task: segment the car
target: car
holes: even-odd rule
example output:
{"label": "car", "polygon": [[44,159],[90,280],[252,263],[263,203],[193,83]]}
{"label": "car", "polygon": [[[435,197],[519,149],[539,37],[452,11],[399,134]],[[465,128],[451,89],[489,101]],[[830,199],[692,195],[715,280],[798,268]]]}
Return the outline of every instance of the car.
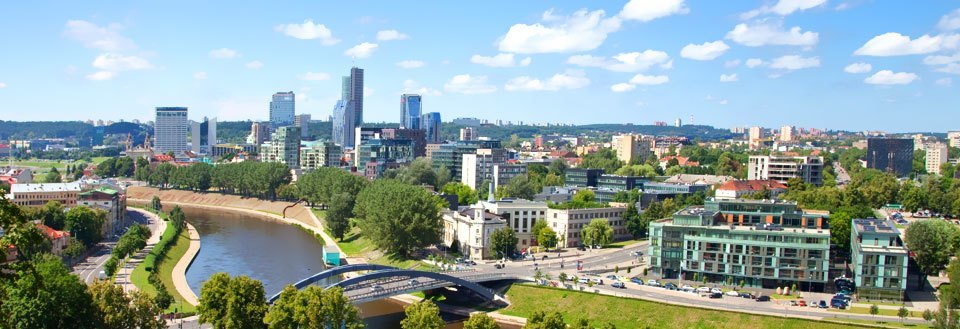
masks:
{"label": "car", "polygon": [[585,284],[589,283],[589,279],[585,278],[580,278],[578,281],[578,283]]}
{"label": "car", "polygon": [[660,285],[660,284],[657,280],[651,279],[649,280],[648,280],[646,284],[650,286],[657,287],[661,286]]}
{"label": "car", "polygon": [[419,283],[416,279],[412,279],[408,281],[409,285],[414,286],[418,285]]}
{"label": "car", "polygon": [[370,291],[373,292],[381,291],[383,290],[382,286],[375,284],[370,287]]}
{"label": "car", "polygon": [[714,293],[718,293],[722,294],[724,292],[721,289],[717,288],[713,288],[709,290],[711,291],[709,292]]}
{"label": "car", "polygon": [[807,305],[806,301],[801,299],[801,300],[796,301],[798,302],[798,306],[804,307],[808,306]]}
{"label": "car", "polygon": [[708,287],[700,287],[695,290],[699,293],[710,293],[710,288]]}
{"label": "car", "polygon": [[747,292],[742,292],[744,293],[740,293],[740,297],[744,298],[751,299],[755,298],[751,293]]}
{"label": "car", "polygon": [[689,285],[682,285],[684,286],[680,287],[680,290],[687,292],[694,291],[695,289],[695,288]]}
{"label": "car", "polygon": [[505,267],[504,264],[498,264],[500,263],[496,264],[493,266],[497,269],[503,269]]}
{"label": "car", "polygon": [[612,287],[616,288],[625,289],[626,287],[623,282],[617,281],[611,284]]}
{"label": "car", "polygon": [[102,280],[103,280],[107,278],[105,271],[101,270],[98,275],[98,278]]}
{"label": "car", "polygon": [[797,301],[795,300],[791,300],[789,303],[790,306],[797,306],[799,305]]}
{"label": "car", "polygon": [[640,278],[634,277],[635,278],[631,278],[630,281],[636,284],[640,285],[644,285],[644,281]]}
{"label": "car", "polygon": [[463,262],[465,263],[463,264],[470,266],[474,266],[478,264],[475,261],[471,260],[467,260]]}
{"label": "car", "polygon": [[724,297],[722,293],[711,293],[709,296],[709,298],[715,299]]}
{"label": "car", "polygon": [[607,275],[606,278],[612,280],[617,280],[617,276],[615,275]]}
{"label": "car", "polygon": [[594,278],[590,280],[595,284],[599,285],[603,285],[604,284],[602,279],[596,278]]}
{"label": "car", "polygon": [[678,286],[673,283],[666,283],[664,286],[665,289],[672,290],[678,290]]}
{"label": "car", "polygon": [[830,306],[834,308],[841,309],[841,310],[846,309],[847,305],[843,300],[839,299],[832,299],[831,302]]}
{"label": "car", "polygon": [[827,302],[824,300],[820,300],[818,304],[817,304],[819,308],[824,309],[828,308]]}
{"label": "car", "polygon": [[580,251],[586,251],[586,248],[582,245],[577,248]]}
{"label": "car", "polygon": [[756,297],[755,301],[760,302],[766,302],[770,301],[770,297],[768,296],[760,296]]}
{"label": "car", "polygon": [[739,297],[741,294],[739,292],[731,290],[731,291],[726,292],[726,295],[733,297]]}
{"label": "car", "polygon": [[548,255],[543,255],[541,260],[544,261],[548,259]]}
{"label": "car", "polygon": [[459,257],[455,259],[455,263],[459,264],[464,262],[463,258],[462,258]]}

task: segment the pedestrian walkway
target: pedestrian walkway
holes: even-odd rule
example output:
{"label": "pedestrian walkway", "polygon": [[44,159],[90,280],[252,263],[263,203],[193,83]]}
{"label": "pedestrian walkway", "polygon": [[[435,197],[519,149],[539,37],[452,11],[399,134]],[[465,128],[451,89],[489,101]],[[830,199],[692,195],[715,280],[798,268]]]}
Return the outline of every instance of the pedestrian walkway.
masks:
{"label": "pedestrian walkway", "polygon": [[178,262],[173,269],[172,278],[175,288],[184,301],[194,306],[198,305],[198,300],[196,294],[190,287],[186,279],[185,274],[195,258],[200,249],[200,237],[196,229],[190,224],[186,222],[186,228],[189,236],[190,242],[188,249]]}
{"label": "pedestrian walkway", "polygon": [[128,208],[128,210],[138,212],[146,216],[151,223],[155,223],[157,225],[151,225],[152,230],[151,235],[147,240],[147,246],[127,260],[119,270],[115,274],[115,284],[121,285],[124,290],[129,293],[137,290],[137,288],[132,282],[130,277],[133,271],[153,249],[155,245],[159,242],[166,228],[167,223],[154,213],[142,209],[134,208]]}

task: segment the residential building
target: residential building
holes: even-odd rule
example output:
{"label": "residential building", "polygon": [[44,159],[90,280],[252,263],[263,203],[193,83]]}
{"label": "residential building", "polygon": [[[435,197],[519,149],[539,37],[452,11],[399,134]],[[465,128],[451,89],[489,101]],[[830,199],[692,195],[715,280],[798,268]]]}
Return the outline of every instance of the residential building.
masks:
{"label": "residential building", "polygon": [[694,174],[678,174],[667,178],[664,182],[674,184],[683,184],[706,185],[710,186],[723,183],[730,180],[735,179],[730,176],[704,175]]}
{"label": "residential building", "polygon": [[380,132],[383,139],[407,139],[413,141],[415,157],[422,157],[426,155],[426,134],[425,130],[419,129],[403,129],[383,128]]}
{"label": "residential building", "polygon": [[472,127],[464,127],[466,128],[461,128],[459,131],[459,140],[462,141],[466,141],[477,140],[479,136],[478,136],[476,128]]}
{"label": "residential building", "polygon": [[692,161],[688,159],[690,158],[679,156],[665,156],[659,158],[659,165],[661,169],[666,170],[669,165],[671,161],[675,159],[678,165],[682,167],[694,167],[699,166],[699,161]]}
{"label": "residential building", "polygon": [[291,91],[289,92],[278,92],[273,95],[269,107],[269,120],[273,127],[279,127],[293,125],[295,117],[295,94]]}
{"label": "residential building", "polygon": [[600,168],[568,168],[565,173],[565,184],[569,186],[586,187],[590,186],[595,187],[597,186],[599,178],[604,173],[604,169]]}
{"label": "residential building", "polygon": [[461,176],[460,181],[475,190],[485,181],[493,181],[493,170],[495,165],[506,163],[506,157],[505,150],[501,148],[485,148],[483,149],[477,149],[474,153],[462,154],[461,171]]}
{"label": "residential building", "polygon": [[38,223],[37,226],[48,238],[51,243],[51,253],[58,256],[62,256],[65,249],[69,246],[70,240],[70,233],[63,231],[54,229],[50,227],[40,223]]}
{"label": "residential building", "polygon": [[912,165],[914,150],[913,139],[907,138],[867,138],[866,167],[886,172],[892,173],[899,177],[905,177],[909,175],[912,170]]}
{"label": "residential building", "polygon": [[283,163],[291,169],[296,169],[300,167],[299,159],[300,153],[299,149],[301,141],[299,128],[292,126],[284,126],[277,129],[271,136],[271,140],[261,145],[259,154],[262,162],[278,162]]}
{"label": "residential building", "polygon": [[486,212],[498,215],[505,221],[507,226],[513,229],[518,239],[518,249],[523,250],[531,246],[537,245],[536,239],[531,232],[533,225],[540,220],[545,220],[548,208],[547,203],[531,201],[519,199],[503,199],[497,200],[480,201],[477,205]]}
{"label": "residential building", "polygon": [[493,166],[492,177],[493,184],[496,186],[505,186],[514,178],[518,176],[525,176],[527,173],[527,165],[523,164],[515,164],[506,163],[502,164],[496,164]]}
{"label": "residential building", "polygon": [[948,142],[950,147],[955,147],[960,148],[960,131],[949,131],[947,135]]}
{"label": "residential building", "polygon": [[421,129],[420,118],[421,120],[421,103],[422,97],[418,94],[401,94],[401,105],[400,128],[403,129]]}
{"label": "residential building", "polygon": [[339,145],[343,148],[351,148],[355,143],[355,129],[358,125],[354,122],[355,114],[353,113],[354,107],[350,105],[350,100],[339,100],[333,110],[332,134],[333,142]]}
{"label": "residential building", "polygon": [[675,127],[679,127],[678,128],[682,126],[682,122],[681,117],[680,119],[679,117],[675,119]]}
{"label": "residential building", "polygon": [[852,219],[851,242],[853,268],[857,297],[862,300],[887,300],[902,301],[907,287],[907,281],[909,253],[901,238],[900,232],[889,219],[869,219]]}
{"label": "residential building", "polygon": [[801,178],[804,182],[822,186],[823,180],[823,158],[812,156],[778,156],[774,155],[764,156],[749,156],[747,180],[775,180],[785,184],[792,178]]}
{"label": "residential building", "polygon": [[623,218],[626,207],[603,207],[601,208],[567,209],[547,209],[546,218],[549,227],[556,232],[560,238],[560,245],[568,247],[579,247],[582,243],[581,231],[594,219],[603,219],[607,220],[613,230],[613,241],[624,240],[632,237],[626,227],[626,222]]}
{"label": "residential building", "polygon": [[28,184],[15,184],[11,185],[10,190],[11,201],[15,204],[22,207],[41,207],[50,201],[56,201],[67,208],[71,208],[77,205],[78,194],[82,191],[80,182],[73,182],[71,183],[50,183]]}
{"label": "residential building", "polygon": [[793,141],[795,137],[794,136],[794,132],[795,130],[793,126],[786,125],[782,127],[781,128],[779,132],[779,140],[782,141],[786,142]]}
{"label": "residential building", "polygon": [[463,178],[461,173],[463,157],[464,154],[475,154],[478,149],[501,149],[501,142],[497,140],[478,140],[476,141],[460,141],[453,143],[442,144],[438,146],[436,150],[432,150],[430,157],[434,170],[438,170],[442,166],[447,168],[450,171],[452,179],[457,180]]}
{"label": "residential building", "polygon": [[364,121],[364,70],[356,67],[351,67],[349,88],[350,92],[346,99],[350,101],[351,111],[353,115],[352,124],[353,122],[353,128],[361,126]]}
{"label": "residential building", "polygon": [[926,171],[932,174],[941,175],[941,165],[948,161],[949,146],[944,143],[928,143],[925,147],[926,151],[925,162]]}
{"label": "residential building", "polygon": [[342,151],[340,147],[331,141],[321,140],[310,142],[301,142],[300,155],[300,169],[307,171],[312,171],[322,167],[341,167]]}
{"label": "residential building", "polygon": [[434,151],[439,150],[442,144],[430,143],[428,143],[425,148],[425,157],[428,159],[432,160],[432,156]]}
{"label": "residential building", "polygon": [[755,194],[764,192],[769,193],[769,198],[772,199],[776,198],[782,194],[787,192],[788,186],[776,180],[737,180],[726,182],[716,189],[715,197],[719,200],[730,200],[744,198]]}
{"label": "residential building", "polygon": [[748,137],[748,141],[749,141],[751,145],[758,141],[759,141],[765,137],[763,128],[758,126],[753,126],[749,128]]}
{"label": "residential building", "polygon": [[191,129],[190,139],[191,149],[194,155],[205,154],[210,154],[212,151],[212,145],[216,145],[217,135],[217,123],[216,118],[210,118],[204,117],[202,122],[190,121]]}
{"label": "residential building", "polygon": [[[410,163],[415,159],[413,141],[405,139],[389,139],[375,138],[363,141],[356,149],[355,163],[357,168],[365,168],[368,178],[379,178],[385,170],[398,167],[402,164]],[[371,168],[375,171],[370,172]],[[373,168],[370,164],[374,164]]]}
{"label": "residential building", "polygon": [[31,169],[27,168],[15,168],[11,167],[4,172],[0,173],[0,182],[6,183],[7,185],[20,184],[28,184],[33,183],[33,174]]}
{"label": "residential building", "polygon": [[746,286],[770,289],[798,284],[798,290],[809,291],[822,291],[828,282],[830,239],[828,215],[802,212],[794,203],[751,200],[724,200],[708,199],[703,206],[692,206],[675,213],[672,218],[651,223],[649,228],[650,242],[648,249],[648,264],[652,275],[667,279],[682,278],[686,280],[696,278],[710,282],[725,282],[742,283]]}
{"label": "residential building", "polygon": [[105,236],[119,235],[117,229],[125,226],[126,222],[126,211],[127,211],[125,195],[114,189],[106,187],[102,187],[95,189],[82,192],[78,194],[77,203],[79,205],[86,206],[92,209],[99,209],[107,212],[106,221],[102,224],[101,233]]}
{"label": "residential building", "polygon": [[215,145],[212,149],[211,156],[215,158],[219,158],[225,156],[229,154],[233,154],[235,155],[243,153],[259,153],[259,144],[228,144],[219,144]]}
{"label": "residential building", "polygon": [[652,149],[655,139],[649,136],[635,135],[629,134],[631,135],[619,135],[613,137],[611,145],[617,154],[617,158],[625,163],[632,163],[634,160],[643,161],[652,153]]}
{"label": "residential building", "polygon": [[422,115],[420,123],[422,129],[426,131],[426,137],[427,143],[439,143],[442,141],[441,132],[441,118],[440,113],[434,112],[430,112]]}
{"label": "residential building", "polygon": [[156,118],[154,126],[154,138],[155,136],[154,150],[158,153],[163,153],[172,152],[176,155],[182,154],[188,150],[187,146],[188,112],[188,108],[184,107],[156,107]]}
{"label": "residential building", "polygon": [[271,128],[269,122],[252,122],[251,127],[251,132],[247,139],[247,143],[250,144],[258,145],[262,144],[270,139]]}
{"label": "residential building", "polygon": [[309,131],[309,125],[312,118],[310,114],[298,114],[300,115],[295,115],[294,120],[294,126],[299,127],[301,132],[301,139],[306,138],[310,136]]}
{"label": "residential building", "polygon": [[491,249],[492,244],[490,240],[494,231],[507,227],[506,221],[498,215],[479,208],[470,207],[459,211],[443,211],[442,215],[443,223],[443,244],[452,247],[456,245],[461,254],[470,259],[478,260],[506,256],[498,253]]}

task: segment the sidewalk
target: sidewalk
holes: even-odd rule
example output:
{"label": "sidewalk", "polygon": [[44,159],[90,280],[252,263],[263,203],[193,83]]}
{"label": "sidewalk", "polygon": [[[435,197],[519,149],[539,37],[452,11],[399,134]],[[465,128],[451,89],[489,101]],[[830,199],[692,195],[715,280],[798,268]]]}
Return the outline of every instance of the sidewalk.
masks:
{"label": "sidewalk", "polygon": [[185,274],[195,258],[200,249],[200,238],[198,233],[194,227],[190,224],[186,223],[188,234],[189,234],[190,244],[186,252],[173,269],[172,278],[175,288],[184,301],[194,306],[198,305],[198,300],[196,295],[189,285],[186,279]]}
{"label": "sidewalk", "polygon": [[148,217],[150,221],[157,224],[155,229],[151,232],[151,236],[147,239],[147,243],[146,247],[127,260],[119,270],[115,274],[115,284],[121,285],[125,291],[129,293],[137,290],[137,288],[130,280],[130,276],[135,268],[138,266],[159,241],[168,224],[158,216],[146,210],[135,208],[128,208],[128,211],[136,211]]}

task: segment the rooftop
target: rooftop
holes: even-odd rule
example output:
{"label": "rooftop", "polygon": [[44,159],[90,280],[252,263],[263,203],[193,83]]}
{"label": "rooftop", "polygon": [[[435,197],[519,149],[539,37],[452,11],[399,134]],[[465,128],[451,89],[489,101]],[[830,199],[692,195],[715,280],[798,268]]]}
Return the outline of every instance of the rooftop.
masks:
{"label": "rooftop", "polygon": [[716,211],[708,210],[701,206],[691,206],[681,210],[676,213],[676,215],[685,216],[698,216],[711,217],[715,216],[718,212]]}
{"label": "rooftop", "polygon": [[891,221],[887,219],[868,218],[866,219],[853,219],[854,228],[858,234],[867,233],[874,233],[898,235],[901,233],[899,231]]}
{"label": "rooftop", "polygon": [[775,180],[734,180],[732,181],[728,181],[720,186],[717,190],[731,190],[740,191],[747,190],[751,191],[772,190],[785,190],[788,188],[786,185]]}
{"label": "rooftop", "polygon": [[44,192],[70,191],[77,192],[81,192],[81,182],[73,182],[71,183],[50,183],[28,184],[15,184],[11,185],[11,194],[23,193]]}

